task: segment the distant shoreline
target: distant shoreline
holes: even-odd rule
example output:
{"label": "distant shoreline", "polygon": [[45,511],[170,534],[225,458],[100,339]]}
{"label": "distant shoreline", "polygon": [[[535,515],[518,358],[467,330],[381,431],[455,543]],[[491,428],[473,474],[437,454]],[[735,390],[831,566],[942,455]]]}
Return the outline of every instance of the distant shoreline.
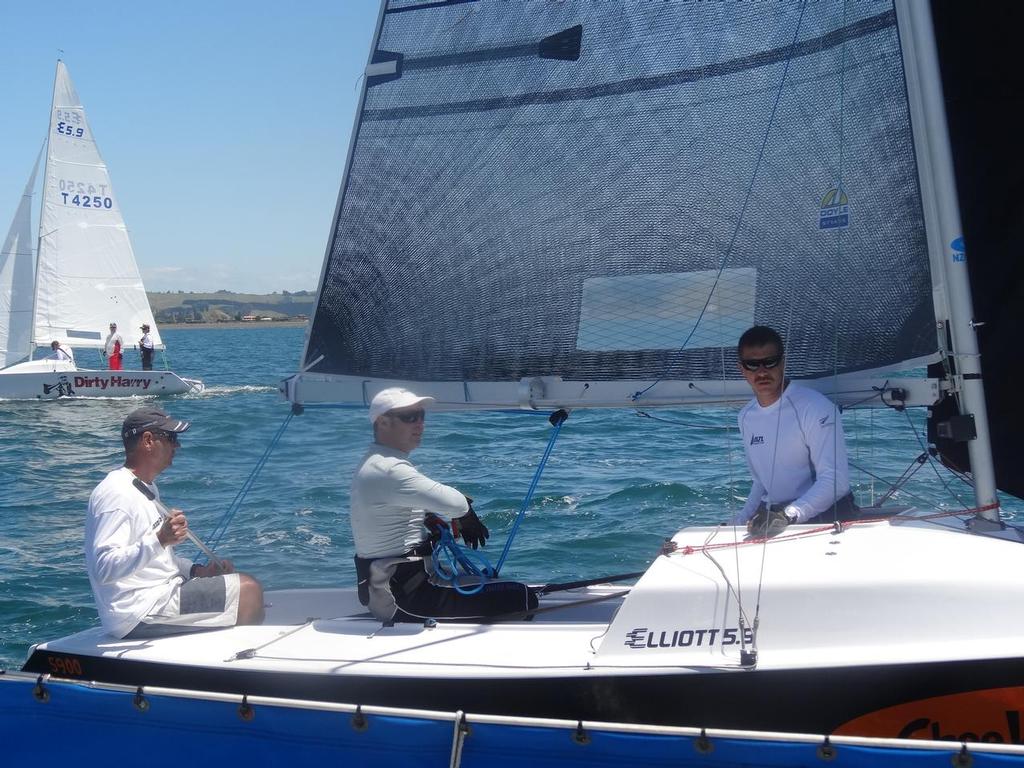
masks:
{"label": "distant shoreline", "polygon": [[282,321],[239,321],[217,322],[175,323],[163,323],[159,324],[161,331],[183,329],[187,330],[194,329],[233,329],[256,328],[303,327],[308,324],[308,320],[284,320]]}

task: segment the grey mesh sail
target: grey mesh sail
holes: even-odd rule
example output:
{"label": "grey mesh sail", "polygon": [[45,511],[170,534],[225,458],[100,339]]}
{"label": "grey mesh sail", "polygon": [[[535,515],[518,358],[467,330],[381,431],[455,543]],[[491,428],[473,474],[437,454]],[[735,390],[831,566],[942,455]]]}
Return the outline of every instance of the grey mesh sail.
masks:
{"label": "grey mesh sail", "polygon": [[735,380],[735,342],[753,323],[771,324],[787,337],[789,376],[811,378],[910,364],[934,356],[938,346],[921,197],[895,11],[890,3],[522,3],[472,2],[388,2],[383,10],[301,368],[322,383],[393,381],[454,383],[517,382],[546,376],[579,383]]}

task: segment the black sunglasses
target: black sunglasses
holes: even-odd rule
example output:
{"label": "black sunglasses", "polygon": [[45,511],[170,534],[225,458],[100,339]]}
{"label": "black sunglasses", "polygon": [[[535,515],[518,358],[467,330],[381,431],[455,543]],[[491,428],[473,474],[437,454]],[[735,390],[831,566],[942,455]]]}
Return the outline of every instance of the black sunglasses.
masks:
{"label": "black sunglasses", "polygon": [[152,433],[155,438],[160,439],[165,439],[169,444],[175,445],[179,443],[178,437],[177,433],[158,430],[153,430]]}
{"label": "black sunglasses", "polygon": [[755,372],[761,368],[768,369],[774,369],[781,361],[784,355],[778,355],[770,357],[762,358],[758,359],[748,358],[741,359],[740,362],[744,369],[751,372]]}
{"label": "black sunglasses", "polygon": [[425,411],[421,409],[416,411],[396,413],[392,414],[394,416],[404,423],[408,424],[412,424],[425,420]]}

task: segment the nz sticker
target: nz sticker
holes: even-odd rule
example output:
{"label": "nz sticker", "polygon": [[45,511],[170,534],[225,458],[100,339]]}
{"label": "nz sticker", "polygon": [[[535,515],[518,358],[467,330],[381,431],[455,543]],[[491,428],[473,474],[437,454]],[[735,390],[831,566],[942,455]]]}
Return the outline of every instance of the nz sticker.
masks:
{"label": "nz sticker", "polygon": [[966,253],[964,241],[962,237],[959,237],[950,242],[950,246],[952,250],[952,261],[958,263],[966,261]]}
{"label": "nz sticker", "polygon": [[823,230],[832,229],[845,229],[849,227],[849,208],[847,195],[841,187],[829,190],[824,196],[821,201],[819,215],[819,228]]}

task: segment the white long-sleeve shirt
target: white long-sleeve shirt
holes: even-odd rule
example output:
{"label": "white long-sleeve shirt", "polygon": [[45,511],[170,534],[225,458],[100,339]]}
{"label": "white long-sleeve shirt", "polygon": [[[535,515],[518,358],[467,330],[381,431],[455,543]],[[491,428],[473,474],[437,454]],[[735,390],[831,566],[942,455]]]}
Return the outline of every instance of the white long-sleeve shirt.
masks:
{"label": "white long-sleeve shirt", "polygon": [[121,335],[115,331],[109,333],[105,340],[104,353],[108,357],[114,354],[115,350],[115,341],[119,346],[121,351],[123,352],[123,343]]}
{"label": "white long-sleeve shirt", "polygon": [[735,522],[742,523],[751,518],[762,501],[773,503],[790,502],[798,512],[797,522],[803,522],[829,509],[835,501],[849,493],[849,474],[844,434],[838,408],[828,398],[812,389],[790,382],[777,402],[763,408],[755,398],[739,412],[738,422],[752,479],[751,491]]}
{"label": "white long-sleeve shirt", "polygon": [[[135,627],[141,619],[167,603],[175,587],[188,577],[193,561],[174,555],[173,546],[164,547],[156,537],[163,520],[154,503],[133,486],[135,475],[126,466],[113,471],[95,488],[90,497],[85,528],[85,552],[90,583],[104,630],[117,637],[123,637]],[[159,492],[154,483],[147,486],[159,499]]]}
{"label": "white long-sleeve shirt", "polygon": [[455,489],[432,480],[419,472],[410,462],[407,453],[373,442],[359,464],[352,481],[350,499],[350,517],[356,554],[363,558],[395,557],[403,554],[426,538],[426,530],[423,525],[424,512],[431,512],[446,517],[460,517],[468,511],[468,503],[464,495]]}

